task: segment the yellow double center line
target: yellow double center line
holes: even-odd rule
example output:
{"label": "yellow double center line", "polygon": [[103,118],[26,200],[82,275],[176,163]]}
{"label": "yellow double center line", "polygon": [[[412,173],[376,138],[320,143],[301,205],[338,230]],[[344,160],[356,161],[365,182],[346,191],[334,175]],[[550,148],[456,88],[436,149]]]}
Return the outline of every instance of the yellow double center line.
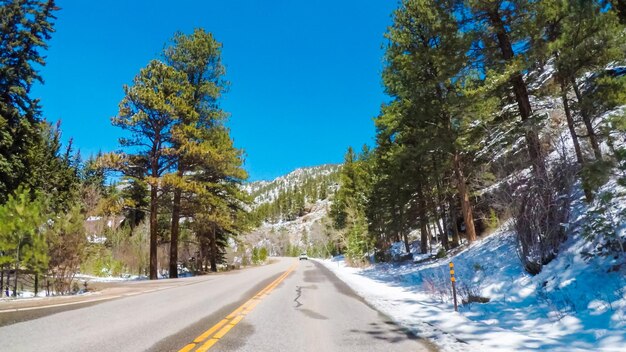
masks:
{"label": "yellow double center line", "polygon": [[263,289],[252,298],[239,307],[219,322],[198,336],[193,342],[188,344],[177,352],[188,352],[194,350],[197,352],[203,352],[209,349],[218,341],[223,337],[249,313],[258,305],[261,300],[265,297],[277,286],[297,267],[298,263],[297,263],[292,266],[284,273],[279,277]]}

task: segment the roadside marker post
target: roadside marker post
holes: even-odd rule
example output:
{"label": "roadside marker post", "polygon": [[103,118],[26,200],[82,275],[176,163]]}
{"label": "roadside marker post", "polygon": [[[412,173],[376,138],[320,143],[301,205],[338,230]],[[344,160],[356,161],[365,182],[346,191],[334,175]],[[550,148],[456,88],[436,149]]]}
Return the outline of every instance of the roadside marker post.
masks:
{"label": "roadside marker post", "polygon": [[450,270],[450,274],[452,287],[454,304],[454,308],[458,313],[458,307],[456,289],[454,271],[454,266],[453,262],[450,262],[449,264]]}

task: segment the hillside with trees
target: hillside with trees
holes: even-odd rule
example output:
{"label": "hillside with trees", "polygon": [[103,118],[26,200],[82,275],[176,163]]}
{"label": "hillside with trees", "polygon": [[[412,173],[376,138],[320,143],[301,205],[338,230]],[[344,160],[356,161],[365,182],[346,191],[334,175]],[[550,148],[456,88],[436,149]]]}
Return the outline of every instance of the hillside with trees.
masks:
{"label": "hillside with trees", "polygon": [[246,184],[244,188],[254,200],[250,214],[254,228],[243,237],[243,242],[239,245],[251,249],[265,249],[270,255],[287,256],[296,256],[303,252],[308,253],[313,256],[325,257],[336,252],[336,242],[341,241],[334,237],[334,231],[329,223],[328,215],[333,198],[338,188],[339,176],[342,165],[324,165],[316,167],[301,168],[271,181],[259,181]]}
{"label": "hillside with trees", "polygon": [[[377,132],[375,148],[356,154],[352,149],[348,150],[332,212],[334,227],[346,235],[344,249],[349,260],[356,265],[364,264],[373,247],[383,255],[394,243],[403,242],[405,252],[411,252],[412,236],[419,235],[420,253],[428,253],[434,244],[441,246],[440,256],[462,244],[471,244],[506,220],[512,219],[517,235],[519,256],[526,271],[535,275],[558,254],[561,245],[567,237],[567,224],[576,189],[581,188],[588,204],[602,196],[600,187],[618,172],[622,159],[624,85],[626,78],[620,65],[624,57],[624,28],[620,22],[621,12],[602,1],[406,1],[396,10],[386,36],[388,42],[382,79],[391,101],[383,105],[375,121]],[[597,240],[604,235],[597,231],[589,236]],[[600,241],[624,241],[614,236]]]}
{"label": "hillside with trees", "polygon": [[595,246],[589,256],[624,257],[623,212],[616,210],[624,198],[625,122],[623,108],[626,98],[624,7],[621,1],[563,1],[401,0],[385,35],[385,51],[381,82],[388,97],[374,121],[376,132],[374,145],[348,149],[341,164],[299,169],[275,180],[246,183],[243,151],[235,146],[228,127],[229,113],[221,107],[228,85],[221,43],[209,32],[200,28],[188,33],[175,33],[162,50],[119,89],[124,93],[111,123],[123,133],[118,149],[83,158],[70,142],[62,144],[61,125],[46,120],[39,102],[30,92],[34,82],[44,83],[37,69],[45,64],[45,52],[59,11],[53,0],[4,2],[0,8],[0,218],[0,287],[11,283],[11,296],[25,287],[61,294],[74,290],[75,274],[110,275],[130,274],[154,278],[219,270],[262,249],[270,255],[293,255],[305,250],[320,256],[342,253],[353,266],[408,258],[409,253],[443,257],[461,252],[508,223],[516,233],[516,250],[525,272],[535,275],[556,258],[571,232],[573,206],[583,200],[588,208],[583,226],[584,239]]}

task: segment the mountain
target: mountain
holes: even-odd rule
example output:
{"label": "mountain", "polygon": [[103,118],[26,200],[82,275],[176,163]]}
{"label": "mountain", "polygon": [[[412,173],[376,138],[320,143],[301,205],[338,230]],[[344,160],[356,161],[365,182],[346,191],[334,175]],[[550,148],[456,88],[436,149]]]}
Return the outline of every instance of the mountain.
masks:
{"label": "mountain", "polygon": [[333,196],[338,187],[338,178],[341,165],[333,164],[328,164],[320,166],[301,168],[270,181],[256,181],[243,186],[254,201],[252,208],[252,218],[256,225],[255,229],[238,239],[236,243],[232,243],[232,249],[240,256],[242,261],[250,260],[252,249],[263,247],[267,249],[270,255],[294,256],[304,251],[314,255],[325,255],[329,250],[329,228],[327,224],[327,216]]}
{"label": "mountain", "polygon": [[243,186],[246,191],[253,197],[256,206],[276,200],[281,193],[285,193],[290,190],[301,188],[308,184],[312,183],[318,186],[324,186],[322,183],[326,180],[331,180],[337,173],[341,166],[338,164],[327,164],[318,166],[299,168],[286,175],[278,177],[271,181],[257,181],[249,183]]}

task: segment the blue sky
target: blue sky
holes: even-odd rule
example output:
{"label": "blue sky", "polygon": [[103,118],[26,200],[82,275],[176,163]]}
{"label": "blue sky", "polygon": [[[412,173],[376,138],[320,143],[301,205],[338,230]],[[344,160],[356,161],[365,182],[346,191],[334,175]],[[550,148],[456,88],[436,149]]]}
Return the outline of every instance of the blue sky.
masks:
{"label": "blue sky", "polygon": [[251,180],[270,179],[299,167],[341,162],[347,146],[373,145],[375,131],[372,120],[385,100],[381,80],[384,33],[398,2],[391,0],[323,0],[318,1],[258,0],[167,1],[159,0],[112,0],[102,1],[58,0],[56,31],[49,43],[46,66],[41,70],[46,84],[34,88],[32,94],[42,100],[44,116],[51,121],[61,120],[64,139],[72,138],[84,157],[98,151],[116,150],[121,131],[110,124],[110,118],[117,113],[117,106],[123,95],[122,86],[131,82],[135,74],[152,59],[159,55],[166,42],[177,31],[189,33],[196,27],[203,27],[223,43],[223,59],[231,85],[222,102],[223,108],[231,114],[229,125],[236,145],[246,151],[246,166]]}

